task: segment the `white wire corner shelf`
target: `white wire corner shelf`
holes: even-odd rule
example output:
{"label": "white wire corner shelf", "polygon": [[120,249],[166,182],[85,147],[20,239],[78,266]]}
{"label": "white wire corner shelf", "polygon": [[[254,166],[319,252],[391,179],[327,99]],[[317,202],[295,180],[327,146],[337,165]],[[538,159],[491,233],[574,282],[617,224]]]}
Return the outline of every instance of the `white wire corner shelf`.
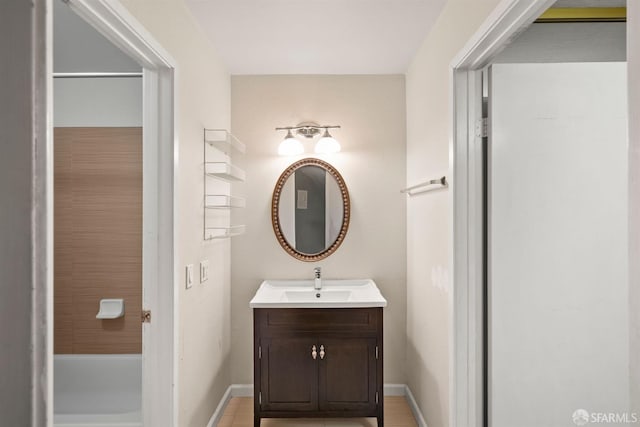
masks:
{"label": "white wire corner shelf", "polygon": [[245,181],[246,174],[244,170],[228,162],[205,162],[205,175],[229,181],[238,181],[242,182]]}
{"label": "white wire corner shelf", "polygon": [[243,155],[246,151],[246,146],[232,134],[228,131],[224,129],[204,129],[204,142],[229,155],[230,155],[234,150]]}
{"label": "white wire corner shelf", "polygon": [[245,225],[236,225],[238,226],[220,227],[205,227],[205,240],[223,239],[227,238],[241,235],[245,233],[246,227]]}
{"label": "white wire corner shelf", "polygon": [[241,197],[226,195],[205,195],[205,208],[210,209],[220,209],[243,208],[246,206],[246,200]]}
{"label": "white wire corner shelf", "polygon": [[207,182],[212,178],[230,183],[235,182],[243,182],[246,177],[245,171],[232,163],[232,157],[237,154],[245,154],[246,146],[227,130],[221,129],[204,129],[204,207],[203,211],[204,240],[225,239],[243,234],[246,229],[245,225],[232,225],[221,224],[230,222],[230,214],[214,214],[211,210],[228,210],[246,207],[246,199],[230,194],[219,194],[231,189],[230,184],[227,187]]}

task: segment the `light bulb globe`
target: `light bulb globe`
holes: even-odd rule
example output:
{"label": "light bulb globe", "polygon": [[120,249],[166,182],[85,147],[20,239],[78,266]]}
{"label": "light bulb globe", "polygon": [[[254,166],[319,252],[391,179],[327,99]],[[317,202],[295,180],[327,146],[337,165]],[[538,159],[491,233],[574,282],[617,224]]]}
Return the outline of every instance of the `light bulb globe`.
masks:
{"label": "light bulb globe", "polygon": [[338,141],[332,137],[325,128],[325,132],[322,137],[318,141],[315,146],[315,152],[321,154],[327,154],[336,153],[341,151],[341,147]]}
{"label": "light bulb globe", "polygon": [[292,156],[301,154],[304,152],[304,148],[301,142],[292,135],[290,130],[284,140],[280,144],[278,148],[278,154],[284,156]]}

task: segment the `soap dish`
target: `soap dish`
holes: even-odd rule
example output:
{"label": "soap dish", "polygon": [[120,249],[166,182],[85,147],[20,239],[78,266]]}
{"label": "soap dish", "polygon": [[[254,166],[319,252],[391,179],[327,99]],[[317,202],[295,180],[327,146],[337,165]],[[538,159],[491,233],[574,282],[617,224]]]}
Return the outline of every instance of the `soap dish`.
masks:
{"label": "soap dish", "polygon": [[97,319],[114,319],[119,318],[124,316],[124,299],[101,299],[100,304],[99,311],[96,316]]}

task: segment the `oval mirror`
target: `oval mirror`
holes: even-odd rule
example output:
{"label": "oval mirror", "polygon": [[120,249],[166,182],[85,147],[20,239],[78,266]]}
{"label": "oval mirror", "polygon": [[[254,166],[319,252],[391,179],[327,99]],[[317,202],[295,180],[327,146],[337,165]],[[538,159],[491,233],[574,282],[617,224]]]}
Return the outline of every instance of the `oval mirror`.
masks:
{"label": "oval mirror", "polygon": [[346,185],[342,177],[336,169],[326,162],[313,158],[307,158],[293,163],[282,173],[277,182],[273,193],[271,214],[274,231],[281,246],[292,256],[303,261],[317,261],[325,258],[331,254],[340,246],[347,232],[350,216],[350,201]]}

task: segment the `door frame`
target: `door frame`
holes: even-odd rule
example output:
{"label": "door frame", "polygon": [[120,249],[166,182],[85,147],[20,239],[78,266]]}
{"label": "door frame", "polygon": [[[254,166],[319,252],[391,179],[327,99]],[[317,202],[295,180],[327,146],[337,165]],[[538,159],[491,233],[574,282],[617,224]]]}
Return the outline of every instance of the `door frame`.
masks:
{"label": "door frame", "polygon": [[455,427],[482,427],[484,410],[483,287],[484,263],[483,234],[483,160],[481,135],[476,136],[476,127],[481,126],[482,108],[482,69],[489,65],[499,52],[513,40],[556,0],[502,0],[450,64],[451,136],[449,145],[452,188],[449,200],[450,213],[453,219],[450,229],[450,262],[454,285],[450,297],[450,320],[451,324],[449,340],[450,354],[450,426]]}
{"label": "door frame", "polygon": [[[450,298],[451,315],[450,344],[450,426],[455,427],[483,427],[483,315],[482,284],[484,269],[482,235],[483,231],[482,146],[476,135],[476,124],[481,115],[482,90],[481,70],[492,62],[493,58],[555,1],[553,0],[503,0],[450,64],[451,128],[450,150],[453,181],[449,207],[453,219],[450,231],[451,246],[450,259],[455,283]],[[629,119],[629,259],[638,259],[640,255],[640,124]],[[640,115],[640,25],[640,3],[629,1],[627,5],[627,50],[629,118]],[[629,279],[630,311],[633,315],[630,320],[631,401],[639,405],[640,398],[640,340],[640,266],[630,264]],[[638,412],[640,407],[629,408]]]}
{"label": "door frame", "polygon": [[[142,379],[142,413],[145,426],[167,425],[167,420],[172,420],[170,425],[177,426],[178,406],[178,356],[178,299],[175,245],[175,202],[177,195],[176,177],[178,172],[177,145],[174,134],[175,112],[175,86],[176,62],[133,16],[116,0],[64,0],[83,19],[142,66],[143,70],[143,301],[142,308],[152,312],[152,322],[143,324],[142,330],[143,354]],[[46,77],[51,81],[52,75]]]}
{"label": "door frame", "polygon": [[[631,314],[629,327],[630,349],[629,359],[630,363],[630,380],[631,388],[630,393],[631,411],[640,414],[640,265],[636,262],[629,262],[629,313]],[[628,187],[629,195],[629,260],[635,260],[640,259],[640,123],[636,120],[629,120],[629,183]],[[640,117],[640,2],[634,1],[627,1],[627,71],[628,93],[628,117]]]}

